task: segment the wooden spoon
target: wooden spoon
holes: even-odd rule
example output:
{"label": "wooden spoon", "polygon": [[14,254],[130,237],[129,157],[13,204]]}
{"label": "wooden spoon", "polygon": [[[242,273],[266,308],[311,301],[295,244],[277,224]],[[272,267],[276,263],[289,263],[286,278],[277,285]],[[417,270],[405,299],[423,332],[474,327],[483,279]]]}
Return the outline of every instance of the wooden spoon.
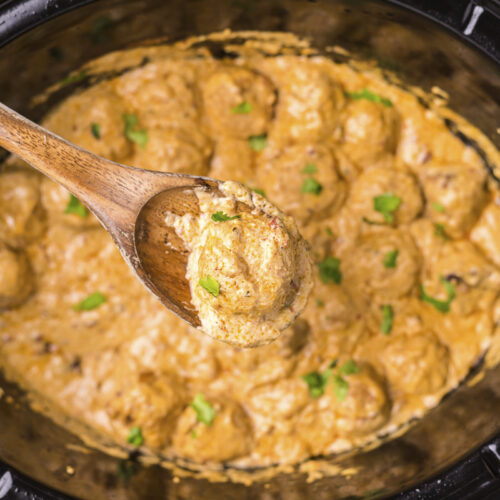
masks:
{"label": "wooden spoon", "polygon": [[168,308],[196,328],[201,325],[197,312],[192,305],[189,284],[185,276],[188,256],[188,252],[174,230],[165,224],[166,211],[181,215],[186,213],[199,214],[199,204],[193,188],[198,187],[220,194],[218,181],[203,177],[151,171],[125,166],[102,158],[80,148],[32,122],[0,103],[0,145],[70,191],[91,210],[110,234],[126,261],[146,287]]}

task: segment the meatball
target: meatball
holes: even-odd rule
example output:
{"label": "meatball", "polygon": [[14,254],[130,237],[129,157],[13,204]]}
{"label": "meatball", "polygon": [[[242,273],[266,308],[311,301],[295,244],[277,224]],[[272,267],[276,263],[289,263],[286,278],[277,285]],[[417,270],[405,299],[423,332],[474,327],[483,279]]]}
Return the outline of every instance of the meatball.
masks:
{"label": "meatball", "polygon": [[418,216],[422,208],[422,196],[418,185],[412,175],[399,171],[380,168],[372,168],[362,173],[352,185],[350,195],[347,203],[351,211],[360,219],[371,222],[380,223],[389,223],[380,211],[375,211],[375,198],[384,195],[391,195],[400,199],[399,205],[390,214],[396,225],[409,223]]}
{"label": "meatball", "polygon": [[148,141],[145,149],[136,144],[135,154],[131,160],[132,164],[143,169],[166,172],[182,173],[194,175],[205,175],[208,171],[211,146],[207,138],[193,125],[193,129],[186,130],[171,128],[158,128],[148,130]]}
{"label": "meatball", "polygon": [[86,207],[77,200],[64,188],[48,178],[44,178],[41,183],[41,188],[42,202],[50,218],[55,221],[59,221],[72,226],[79,227],[99,227],[99,222],[94,215],[90,213]]}
{"label": "meatball", "polygon": [[0,238],[12,247],[19,248],[34,240],[42,234],[46,227],[45,215],[40,202],[40,194],[38,174],[18,171],[13,171],[0,174]]}
{"label": "meatball", "polygon": [[151,373],[141,373],[136,382],[119,391],[108,405],[107,412],[110,418],[118,420],[118,425],[122,428],[122,432],[127,432],[130,427],[136,426],[140,427],[146,444],[150,447],[160,449],[168,445],[178,417],[182,408],[182,383],[177,377],[163,375],[158,378]]}
{"label": "meatball", "polygon": [[448,165],[428,164],[419,169],[419,177],[427,203],[426,208],[426,214],[435,223],[443,224],[447,235],[456,238],[463,237],[470,229],[476,221],[483,207],[488,199],[488,193],[486,187],[486,179],[487,175],[484,170],[464,165]]}
{"label": "meatball", "polygon": [[149,63],[145,66],[129,72],[115,81],[115,90],[132,108],[140,113],[140,122],[146,129],[164,127],[182,127],[183,121],[192,122],[198,121],[198,101],[195,89],[196,74],[193,68],[181,63],[183,69],[179,68],[179,62],[173,60],[162,60]]}
{"label": "meatball", "polygon": [[411,291],[417,281],[420,264],[419,254],[411,236],[406,232],[386,228],[364,235],[351,251],[347,252],[343,259],[342,266],[346,284],[354,296],[362,295],[377,301],[384,301],[404,296]]}
{"label": "meatball", "polygon": [[393,336],[381,354],[381,361],[384,367],[386,375],[392,386],[398,391],[410,394],[426,394],[435,392],[444,386],[446,382],[448,371],[449,356],[447,348],[439,342],[435,335],[429,332],[419,332],[419,335],[409,335]]}
{"label": "meatball", "polygon": [[424,276],[423,284],[426,293],[441,300],[446,300],[446,295],[442,280],[445,279],[452,284],[455,290],[455,296],[451,303],[451,311],[465,316],[477,309],[484,309],[490,306],[490,302],[500,290],[500,274],[469,241],[458,241],[443,245],[437,257],[428,267]]}
{"label": "meatball", "polygon": [[[341,378],[347,383],[347,393],[344,400],[340,401],[337,396],[333,395],[333,405],[336,416],[336,427],[340,435],[363,435],[374,431],[379,428],[388,420],[390,413],[390,404],[383,379],[369,364],[360,364],[358,372]],[[335,391],[335,381],[327,387],[330,394]]]}
{"label": "meatball", "polygon": [[94,154],[101,156],[113,161],[123,161],[132,151],[131,144],[127,139],[124,133],[124,126],[123,116],[127,111],[124,102],[106,85],[97,85],[77,95],[71,96],[67,99],[42,122],[46,128]]}
{"label": "meatball", "polygon": [[305,63],[301,64],[294,60],[293,65],[287,67],[286,59],[283,59],[283,69],[287,69],[285,82],[280,89],[276,118],[270,135],[279,143],[308,143],[320,141],[332,135],[338,123],[340,110],[344,102],[342,88],[320,69]]}
{"label": "meatball", "polygon": [[500,266],[500,207],[495,203],[490,203],[485,209],[481,215],[477,223],[473,228],[470,234],[471,239],[496,266]]}
{"label": "meatball", "polygon": [[198,462],[222,462],[232,460],[248,453],[252,449],[253,438],[251,425],[248,416],[238,403],[227,400],[207,398],[205,399],[215,412],[215,416],[210,424],[200,422],[194,409],[190,406],[185,409],[178,420],[173,437],[173,448],[179,456]]}
{"label": "meatball", "polygon": [[304,222],[313,217],[327,216],[329,212],[337,211],[344,201],[346,194],[346,183],[340,179],[335,167],[335,161],[328,148],[319,144],[307,144],[286,147],[281,153],[275,156],[269,153],[269,158],[257,169],[257,182],[263,189],[268,199],[299,221]]}
{"label": "meatball", "polygon": [[192,301],[198,312],[203,331],[215,338],[237,345],[249,347],[273,341],[297,316],[304,308],[312,286],[312,270],[306,243],[300,235],[293,220],[282,213],[261,196],[253,193],[240,184],[226,181],[220,187],[223,196],[217,198],[201,190],[197,192],[200,205],[201,215],[195,222],[190,215],[179,218],[173,214],[168,215],[166,221],[168,225],[173,226],[190,251],[186,275],[190,284]]}
{"label": "meatball", "polygon": [[202,89],[204,106],[208,122],[214,136],[225,135],[235,138],[244,139],[254,135],[260,135],[266,133],[269,125],[276,96],[272,84],[266,77],[246,68],[234,66],[225,66],[213,73],[203,85]]}
{"label": "meatball", "polygon": [[248,183],[254,176],[252,161],[252,152],[245,140],[221,136],[217,138],[211,163],[210,172],[210,176],[219,180],[232,180],[243,183]]}
{"label": "meatball", "polygon": [[18,306],[23,303],[33,290],[33,274],[28,259],[24,253],[14,251],[4,244],[0,242],[0,310],[12,308]]}
{"label": "meatball", "polygon": [[397,111],[392,107],[387,107],[379,103],[375,103],[365,99],[350,101],[344,110],[342,123],[343,133],[343,149],[347,156],[358,165],[364,168],[374,165],[385,155],[394,154],[398,136],[399,121]]}

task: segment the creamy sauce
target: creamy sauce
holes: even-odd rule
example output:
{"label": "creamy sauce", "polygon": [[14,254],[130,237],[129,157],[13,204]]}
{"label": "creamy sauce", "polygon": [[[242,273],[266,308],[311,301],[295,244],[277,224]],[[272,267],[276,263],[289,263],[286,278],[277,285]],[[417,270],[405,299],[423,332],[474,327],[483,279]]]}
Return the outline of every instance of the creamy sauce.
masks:
{"label": "creamy sauce", "polygon": [[181,217],[168,213],[165,221],[167,225],[173,226],[190,251],[186,276],[190,284],[192,301],[198,312],[203,331],[214,338],[243,347],[253,347],[268,343],[278,337],[281,331],[288,327],[303,310],[313,285],[312,270],[307,244],[300,235],[293,219],[281,212],[263,197],[238,183],[227,181],[220,185],[221,196],[216,196],[199,188],[196,192],[199,201],[200,215],[187,214]]}
{"label": "creamy sauce", "polygon": [[[238,467],[293,464],[312,456],[348,450],[374,441],[434,407],[447,392],[456,387],[494,340],[500,289],[500,212],[497,189],[488,178],[480,156],[448,130],[441,116],[448,112],[442,106],[425,108],[413,94],[388,82],[373,68],[334,62],[305,47],[305,55],[280,54],[280,38],[230,47],[241,56],[230,60],[214,60],[206,50],[181,43],[173,47],[144,48],[107,56],[93,64],[94,69],[133,67],[148,57],[147,63],[67,98],[43,123],[49,128],[81,146],[110,159],[139,167],[207,175],[261,189],[270,201],[295,219],[310,247],[315,263],[313,292],[302,315],[272,343],[249,351],[226,345],[184,324],[147,293],[129,270],[108,235],[64,190],[11,158],[0,175],[0,296],[1,366],[7,375],[54,407],[118,444],[204,465],[224,463]],[[492,164],[499,164],[499,154],[482,134],[459,117],[452,116],[488,153]],[[135,116],[137,123],[125,131],[124,113]],[[243,103],[252,105],[248,114],[231,111]]]}

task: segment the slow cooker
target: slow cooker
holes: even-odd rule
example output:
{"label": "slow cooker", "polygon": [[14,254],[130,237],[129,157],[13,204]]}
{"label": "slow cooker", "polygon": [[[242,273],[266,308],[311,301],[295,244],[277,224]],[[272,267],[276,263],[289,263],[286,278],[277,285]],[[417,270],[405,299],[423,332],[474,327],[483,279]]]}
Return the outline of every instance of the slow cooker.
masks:
{"label": "slow cooker", "polygon": [[[0,101],[37,121],[54,103],[54,96],[36,106],[31,98],[87,61],[104,53],[144,43],[160,43],[230,28],[234,30],[290,31],[307,38],[318,48],[338,45],[360,58],[376,59],[382,67],[396,73],[406,85],[417,85],[428,91],[436,85],[450,94],[450,107],[479,127],[500,148],[500,2],[493,0],[158,0],[8,0],[0,3]],[[125,460],[85,448],[78,438],[30,408],[26,395],[0,375],[0,499],[63,499],[72,497],[90,499],[160,499],[276,500],[397,498],[404,499],[500,499],[500,365],[477,378],[482,368],[479,362],[466,381],[403,435],[375,449],[328,459],[351,472],[310,482],[299,473],[281,474],[268,481],[248,485],[173,477],[170,471],[159,466],[144,467],[132,456]],[[83,82],[67,82],[66,95]],[[500,182],[500,176],[490,164],[490,174]],[[7,154],[0,151],[0,160]]]}

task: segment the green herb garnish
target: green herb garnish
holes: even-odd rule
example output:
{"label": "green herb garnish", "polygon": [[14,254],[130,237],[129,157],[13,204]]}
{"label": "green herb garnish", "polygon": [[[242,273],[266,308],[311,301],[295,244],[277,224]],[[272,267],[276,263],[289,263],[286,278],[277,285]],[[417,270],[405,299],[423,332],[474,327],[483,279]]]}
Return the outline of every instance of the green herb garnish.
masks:
{"label": "green herb garnish", "polygon": [[134,114],[123,114],[122,116],[125,126],[124,132],[126,137],[131,141],[137,143],[143,150],[146,146],[148,141],[148,132],[143,129],[137,129],[138,121],[138,117]]}
{"label": "green herb garnish", "polygon": [[77,215],[82,218],[87,217],[89,213],[87,208],[72,194],[71,194],[67,205],[64,211],[65,214],[73,214]]}
{"label": "green herb garnish", "polygon": [[354,374],[359,372],[359,368],[355,361],[351,359],[348,359],[339,369],[339,374],[342,375],[349,375]]}
{"label": "green herb garnish", "polygon": [[222,222],[240,219],[241,217],[240,215],[230,216],[229,216],[225,213],[221,211],[217,211],[211,215],[211,219],[216,222]]}
{"label": "green herb garnish", "polygon": [[334,392],[336,399],[340,402],[344,401],[348,393],[349,384],[341,375],[337,374],[334,377],[333,382],[334,388]]}
{"label": "green herb garnish", "polygon": [[434,235],[444,239],[444,240],[448,240],[450,238],[449,237],[446,233],[444,224],[438,223],[434,223],[434,226],[435,230]]}
{"label": "green herb garnish", "polygon": [[370,225],[375,225],[382,226],[386,225],[385,223],[371,220],[363,216],[362,219],[362,221]]}
{"label": "green herb garnish", "polygon": [[141,446],[144,442],[144,439],[142,433],[141,427],[137,426],[135,426],[130,428],[128,435],[126,439],[127,443],[131,444],[137,447]]}
{"label": "green herb garnish", "polygon": [[387,98],[382,97],[379,95],[372,92],[366,88],[364,88],[360,91],[356,92],[345,92],[345,95],[350,98],[357,100],[364,99],[368,100],[372,102],[379,103],[387,107],[393,107],[393,103]]}
{"label": "green herb garnish", "polygon": [[265,134],[261,135],[254,135],[249,137],[249,144],[252,150],[259,152],[263,150],[267,145],[267,136],[268,135]]}
{"label": "green herb garnish", "polygon": [[315,164],[309,163],[303,168],[301,172],[304,174],[314,174],[318,172],[317,168]]}
{"label": "green herb garnish", "polygon": [[208,275],[206,278],[201,278],[199,281],[199,285],[214,296],[217,297],[219,294],[220,290],[220,286],[218,282],[212,277]]}
{"label": "green herb garnish", "polygon": [[239,104],[231,109],[231,113],[234,114],[248,114],[252,111],[252,107],[250,103],[244,101]]}
{"label": "green herb garnish", "polygon": [[136,472],[136,469],[133,463],[129,460],[123,460],[118,463],[117,475],[121,482],[126,483],[131,479]]}
{"label": "green herb garnish", "polygon": [[73,306],[74,311],[89,311],[95,309],[107,301],[106,296],[100,292],[94,292],[86,298],[79,303]]}
{"label": "green herb garnish", "polygon": [[393,324],[393,315],[394,317],[393,309],[391,305],[383,305],[382,308],[382,317],[381,330],[384,335],[388,335],[391,332]]}
{"label": "green herb garnish", "polygon": [[437,310],[443,313],[449,312],[451,303],[456,296],[456,292],[454,287],[452,283],[451,283],[442,276],[440,276],[440,281],[443,285],[446,291],[448,297],[446,301],[436,299],[428,295],[427,295],[422,284],[420,288],[421,292],[420,298],[421,300],[430,304]]}
{"label": "green herb garnish", "polygon": [[190,404],[191,408],[195,411],[198,422],[203,423],[208,426],[210,426],[215,418],[216,414],[214,409],[201,393],[198,393]]}
{"label": "green herb garnish", "polygon": [[59,83],[61,87],[71,84],[79,82],[83,80],[87,77],[87,72],[84,70],[81,71],[76,73],[71,73],[61,80]]}
{"label": "green herb garnish", "polygon": [[305,194],[310,193],[308,194],[313,194],[317,196],[321,193],[323,188],[321,184],[313,178],[309,177],[304,180],[301,188],[301,192]]}
{"label": "green herb garnish", "polygon": [[402,201],[399,197],[391,193],[384,193],[384,194],[374,197],[373,202],[373,206],[375,211],[381,213],[386,223],[392,223],[394,220],[393,212],[397,210],[400,205]]}
{"label": "green herb garnish", "polygon": [[253,191],[258,194],[264,197],[266,196],[264,190],[259,188],[251,188],[252,190]]}
{"label": "green herb garnish", "polygon": [[97,123],[92,123],[91,126],[91,132],[94,138],[98,140],[102,139],[101,138],[101,125]]}
{"label": "green herb garnish", "polygon": [[432,206],[433,209],[438,212],[443,212],[445,211],[445,207],[440,203],[436,202],[437,203],[433,203]]}
{"label": "green herb garnish", "polygon": [[342,274],[340,270],[340,259],[331,256],[326,258],[318,264],[320,277],[323,283],[327,284],[331,282],[336,284],[340,284],[342,280]]}
{"label": "green herb garnish", "polygon": [[326,226],[325,231],[329,237],[330,236],[333,237],[334,235],[334,234],[331,228]]}
{"label": "green herb garnish", "polygon": [[320,299],[315,299],[315,304],[316,302],[317,307],[324,307],[325,305],[324,301]]}
{"label": "green herb garnish", "polygon": [[311,372],[301,377],[308,386],[310,397],[317,398],[324,394],[324,390],[334,369],[338,361],[334,360],[323,373],[315,372]]}
{"label": "green herb garnish", "polygon": [[385,254],[383,263],[385,268],[395,268],[396,266],[397,258],[399,254],[399,250],[395,249],[395,250],[390,251]]}

